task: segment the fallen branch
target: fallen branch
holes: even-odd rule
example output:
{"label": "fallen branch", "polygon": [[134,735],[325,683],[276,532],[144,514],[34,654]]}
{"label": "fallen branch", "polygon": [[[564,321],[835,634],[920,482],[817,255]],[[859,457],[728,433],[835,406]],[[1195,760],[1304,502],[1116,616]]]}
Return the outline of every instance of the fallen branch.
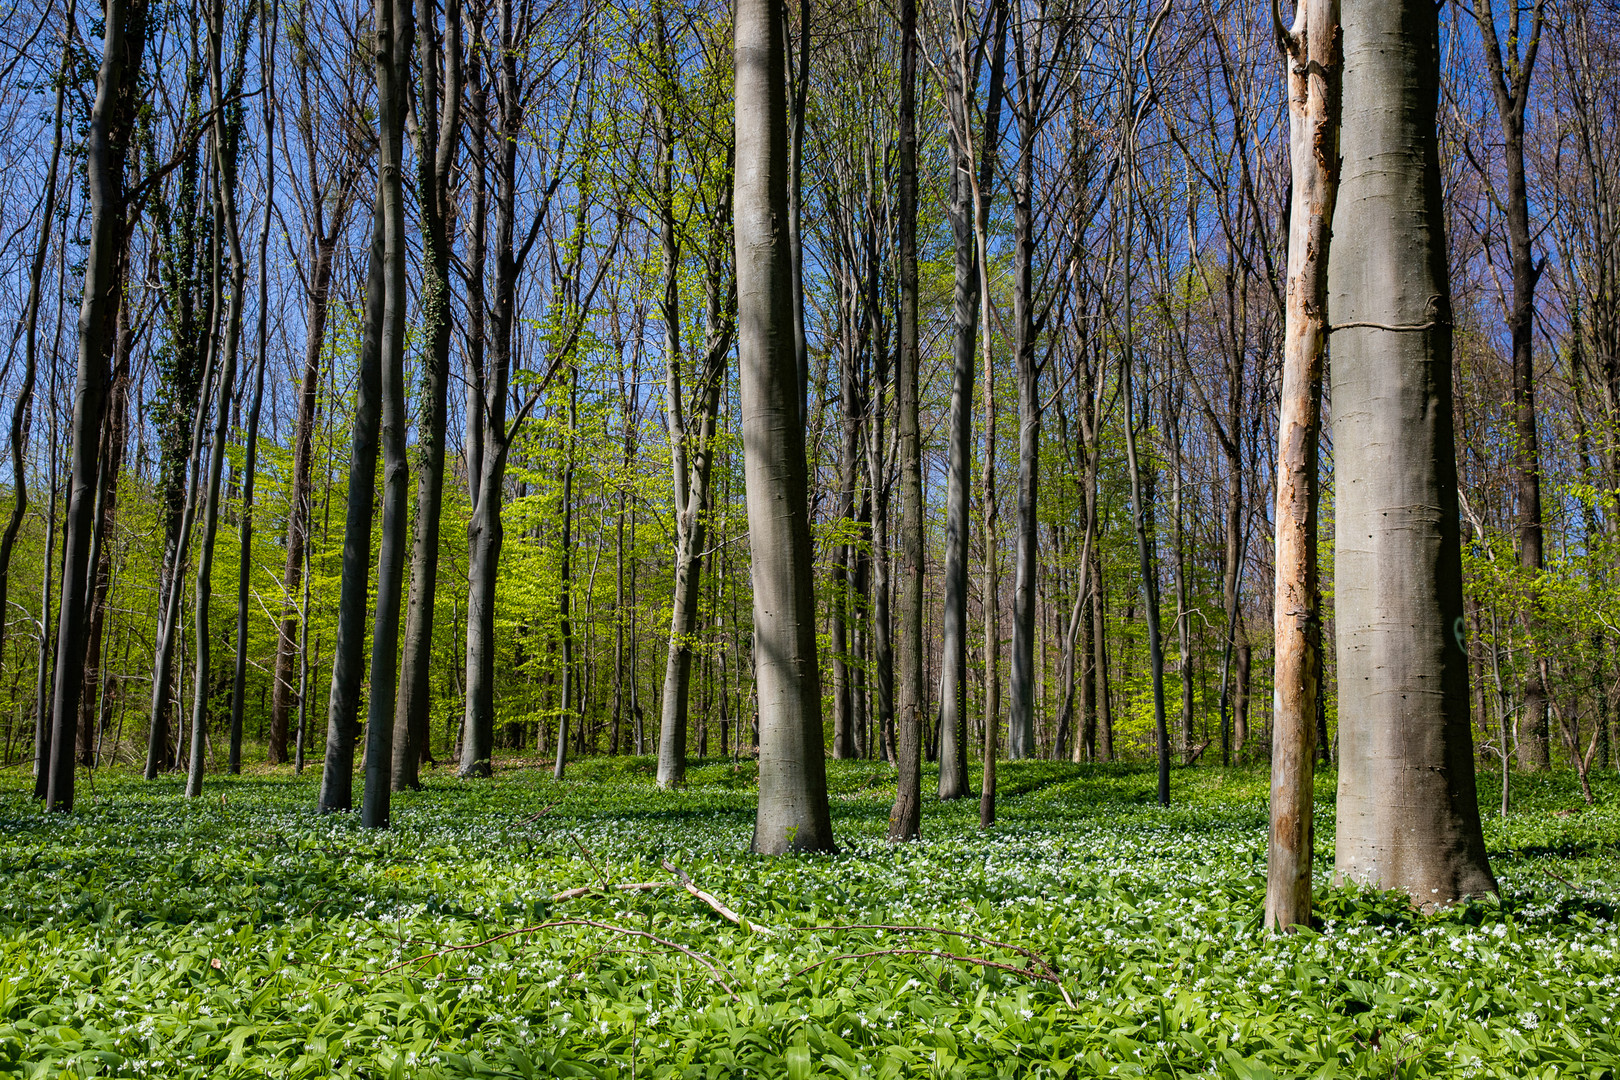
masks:
{"label": "fallen branch", "polygon": [[649,891],[672,886],[674,882],[652,882],[626,883],[615,885],[595,884],[573,888],[552,895],[551,900],[554,904],[594,893],[613,891]]}
{"label": "fallen branch", "polygon": [[713,895],[696,886],[685,872],[667,860],[662,860],[662,867],[675,876],[676,880],[689,894],[703,902],[723,918],[738,926],[756,933],[769,934],[774,932],[768,928],[752,922],[730,908]]}
{"label": "fallen branch", "polygon": [[1035,981],[1048,983],[1055,986],[1071,1010],[1075,1008],[1073,1001],[1063,984],[1055,975],[1042,971],[1025,968],[977,957],[959,955],[938,950],[916,949],[883,949],[854,953],[840,954],[825,958],[796,972],[789,980],[798,978],[823,965],[837,961],[886,956],[921,956],[966,963],[1008,972]]}

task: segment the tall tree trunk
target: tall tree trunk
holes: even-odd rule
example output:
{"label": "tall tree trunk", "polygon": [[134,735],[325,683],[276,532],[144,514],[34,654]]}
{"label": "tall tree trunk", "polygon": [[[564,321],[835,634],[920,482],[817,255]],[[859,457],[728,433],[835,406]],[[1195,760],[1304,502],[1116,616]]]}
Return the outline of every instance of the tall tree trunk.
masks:
{"label": "tall tree trunk", "polygon": [[1266,926],[1285,930],[1310,923],[1314,832],[1314,778],[1321,622],[1317,557],[1319,475],[1320,407],[1327,328],[1327,273],[1337,187],[1341,65],[1338,0],[1306,0],[1297,10],[1292,30],[1277,22],[1275,29],[1286,70],[1289,104],[1292,187],[1285,321],[1285,340],[1278,436],[1275,524],[1274,701]]}
{"label": "tall tree trunk", "polygon": [[1015,54],[1020,94],[1014,110],[1018,129],[1018,146],[1014,185],[1014,249],[1013,253],[1015,358],[1018,401],[1018,445],[1017,504],[1008,750],[1011,759],[1026,759],[1036,755],[1034,719],[1036,688],[1034,648],[1039,564],[1037,506],[1041,409],[1036,343],[1042,326],[1036,311],[1034,288],[1035,224],[1034,201],[1034,156],[1045,84],[1041,71],[1044,24],[1034,26],[1034,50],[1029,50],[1029,34],[1022,17],[1014,23]]}
{"label": "tall tree trunk", "polygon": [[194,598],[195,644],[190,753],[185,796],[200,797],[206,761],[207,726],[212,698],[212,643],[210,626],[213,559],[220,509],[222,471],[231,428],[231,405],[240,345],[246,266],[242,248],[236,199],[237,167],[235,137],[226,130],[225,101],[239,80],[227,86],[223,64],[224,0],[214,0],[209,25],[210,79],[214,100],[214,139],[216,228],[222,235],[229,263],[228,296],[221,336],[215,398],[215,426],[207,465]]}
{"label": "tall tree trunk", "polygon": [[1355,209],[1336,239],[1329,271],[1329,305],[1335,317],[1332,373],[1336,491],[1336,609],[1340,710],[1336,876],[1355,883],[1405,891],[1425,911],[1496,889],[1483,842],[1476,795],[1463,625],[1463,604],[1451,382],[1452,322],[1436,125],[1439,69],[1437,9],[1431,0],[1347,4],[1343,18],[1344,51],[1341,206]]}
{"label": "tall tree trunk", "polygon": [[[1512,278],[1512,294],[1507,312],[1512,351],[1511,395],[1513,410],[1519,557],[1521,566],[1532,579],[1543,570],[1543,532],[1533,350],[1536,288],[1544,265],[1535,261],[1525,160],[1526,109],[1542,32],[1545,0],[1509,6],[1506,49],[1499,38],[1492,0],[1474,0],[1474,10],[1503,136],[1506,192],[1500,204],[1504,212]],[[1539,583],[1532,588],[1530,623],[1532,661],[1525,685],[1521,725],[1517,740],[1519,767],[1529,770],[1546,769],[1550,763],[1548,693],[1544,673],[1545,646],[1538,641],[1541,603]],[[1527,10],[1530,26],[1520,27]]]}
{"label": "tall tree trunk", "polygon": [[[267,277],[268,245],[275,179],[274,125],[275,121],[274,96],[266,92],[263,104],[265,171],[265,197],[258,243],[257,351],[244,458],[241,519],[239,525],[239,553],[236,634],[228,770],[232,775],[240,773],[248,636],[248,615],[252,562],[252,513],[268,334],[268,300]],[[275,6],[266,5],[263,13],[261,67],[267,85],[274,85],[275,30],[278,24]]]}
{"label": "tall tree trunk", "polygon": [[792,339],[794,321],[791,259],[779,226],[788,216],[787,136],[782,15],[777,0],[738,0],[735,11],[736,168],[735,201],[741,415],[753,584],[760,736],[759,801],[752,847],[755,852],[828,851],[834,847],[827,796],[811,558],[804,428]]}
{"label": "tall tree trunk", "polygon": [[[397,166],[392,178],[380,169],[375,194],[351,444],[337,629],[333,649],[325,754],[318,806],[323,814],[352,810],[354,755],[360,732],[359,705],[366,672],[364,652],[371,567],[370,556],[379,436],[379,420],[388,280],[387,256],[388,216],[393,201],[387,189],[398,181]],[[380,38],[390,18],[390,0],[377,0],[375,15]],[[378,64],[385,64],[390,45],[385,37],[378,45]]]}
{"label": "tall tree trunk", "polygon": [[89,561],[93,539],[101,421],[105,405],[108,363],[123,291],[122,249],[127,211],[123,181],[126,155],[134,125],[137,91],[147,28],[147,0],[105,0],[103,48],[86,137],[85,181],[90,203],[89,243],[85,253],[82,300],[78,328],[78,366],[71,436],[72,465],[64,537],[64,566],[58,622],[47,793],[48,808],[59,813],[73,810],[76,733],[89,600]]}
{"label": "tall tree trunk", "polygon": [[1180,690],[1180,717],[1178,731],[1179,752],[1184,764],[1191,762],[1194,713],[1194,675],[1192,641],[1192,612],[1190,605],[1183,491],[1185,462],[1179,412],[1180,394],[1173,402],[1167,389],[1166,397],[1165,420],[1169,433],[1171,456],[1174,580],[1176,600],[1176,625]]}
{"label": "tall tree trunk", "polygon": [[442,35],[437,27],[437,0],[417,0],[418,47],[423,71],[415,106],[419,196],[425,235],[422,294],[427,346],[422,375],[423,407],[418,438],[419,456],[416,523],[392,752],[390,787],[395,791],[419,788],[419,767],[427,751],[430,715],[430,677],[444,481],[447,406],[452,332],[450,268],[452,256],[450,230],[455,208],[452,183],[460,134],[461,70],[461,0],[445,0]]}
{"label": "tall tree trunk", "polygon": [[890,503],[888,441],[885,429],[885,396],[890,375],[889,346],[881,296],[881,266],[877,249],[878,237],[875,228],[866,230],[867,306],[873,326],[872,340],[874,349],[873,383],[869,397],[871,405],[866,444],[866,474],[871,497],[872,602],[871,613],[875,725],[880,753],[867,755],[893,761],[894,685],[893,650],[891,624],[891,561],[889,518]]}
{"label": "tall tree trunk", "polygon": [[[287,527],[287,556],[283,572],[284,606],[279,629],[267,753],[269,764],[281,764],[287,760],[288,719],[294,697],[292,668],[295,654],[302,651],[294,642],[301,623],[293,602],[304,573],[312,513],[312,469],[315,420],[332,269],[341,222],[336,220],[330,233],[321,234],[318,216],[308,295],[304,365],[294,437],[292,485]],[[313,212],[321,212],[318,203]]]}
{"label": "tall tree trunk", "polygon": [[[575,436],[578,420],[578,366],[571,363],[569,371],[570,383],[561,495],[560,577],[558,598],[559,632],[562,639],[562,689],[557,742],[553,774],[555,780],[563,780],[565,774],[570,718],[575,709],[576,681],[574,632],[571,617],[572,590],[572,543]],[[583,716],[577,716],[581,729],[583,725]]]}
{"label": "tall tree trunk", "polygon": [[[711,483],[720,398],[726,363],[735,334],[735,298],[726,273],[724,250],[730,231],[732,200],[723,184],[709,229],[710,245],[705,256],[706,329],[703,361],[689,406],[681,382],[682,369],[679,346],[678,246],[674,238],[673,207],[664,223],[665,293],[662,312],[666,327],[666,415],[670,433],[676,514],[676,562],[670,638],[663,686],[657,776],[659,787],[673,787],[684,780],[692,661],[699,625],[702,563],[710,513]],[[662,167],[672,170],[673,141],[667,143]],[[672,173],[666,170],[664,183],[672,183]]]}
{"label": "tall tree trunk", "polygon": [[407,246],[402,175],[404,160],[404,133],[415,33],[413,0],[379,0],[375,6],[377,39],[376,72],[379,107],[380,148],[379,175],[387,179],[382,188],[385,217],[385,289],[380,362],[380,439],[384,458],[381,531],[378,558],[366,734],[365,775],[361,825],[372,829],[389,826],[403,580],[410,524],[404,343],[408,301],[406,278]]}
{"label": "tall tree trunk", "polygon": [[[4,530],[0,535],[0,658],[3,658],[10,562],[27,507],[27,480],[24,459],[33,416],[33,401],[38,369],[38,316],[43,294],[43,275],[56,218],[60,164],[63,145],[65,78],[71,55],[66,38],[55,81],[51,148],[40,215],[38,237],[30,264],[28,293],[21,325],[24,344],[24,371],[13,407],[9,431],[9,444],[13,467],[12,506]],[[48,585],[50,577],[51,546],[48,542],[41,575],[46,584],[47,598],[41,610],[42,642],[49,619]],[[65,18],[70,26],[75,18],[76,4],[70,0]],[[48,529],[54,529],[54,507]],[[36,710],[42,706],[42,699],[36,701]],[[54,459],[55,446],[48,448]]]}
{"label": "tall tree trunk", "polygon": [[918,313],[918,275],[916,241],[917,185],[916,82],[918,55],[916,0],[899,0],[901,45],[899,124],[899,191],[898,222],[899,296],[896,395],[900,496],[898,531],[899,576],[898,707],[896,722],[897,788],[886,834],[892,843],[920,838],[921,782],[926,686],[923,673],[925,644],[923,636],[924,520],[918,409],[919,356]]}
{"label": "tall tree trunk", "polygon": [[996,0],[992,22],[994,39],[983,138],[975,174],[974,134],[971,129],[973,92],[977,85],[979,52],[973,47],[964,9],[955,13],[950,48],[956,55],[947,59],[946,107],[953,117],[950,126],[951,153],[954,159],[949,217],[955,243],[954,334],[946,506],[946,529],[939,751],[939,799],[947,800],[971,796],[967,770],[967,593],[972,441],[972,402],[980,285],[975,226],[994,177],[1005,71],[1006,3]]}
{"label": "tall tree trunk", "polygon": [[116,523],[119,479],[124,465],[128,431],[130,360],[135,335],[128,322],[128,303],[124,303],[117,318],[116,343],[114,349],[117,360],[113,370],[106,415],[102,427],[101,462],[96,514],[96,531],[90,560],[93,574],[87,648],[83,664],[83,683],[77,741],[78,760],[86,767],[95,767],[96,721],[102,696],[104,640],[108,599],[112,588],[112,550],[108,543]]}
{"label": "tall tree trunk", "polygon": [[[859,617],[852,587],[857,553],[853,544],[844,541],[835,546],[829,585],[831,616],[830,647],[834,706],[832,755],[836,760],[858,757],[858,733],[856,729],[855,673],[858,662],[852,663],[851,642]],[[837,302],[842,342],[839,351],[839,380],[842,409],[839,454],[840,484],[837,515],[843,529],[856,527],[856,492],[859,485],[859,427],[865,407],[860,390],[858,355],[865,347],[865,326],[848,294],[857,288],[851,281],[853,273],[840,274]]]}

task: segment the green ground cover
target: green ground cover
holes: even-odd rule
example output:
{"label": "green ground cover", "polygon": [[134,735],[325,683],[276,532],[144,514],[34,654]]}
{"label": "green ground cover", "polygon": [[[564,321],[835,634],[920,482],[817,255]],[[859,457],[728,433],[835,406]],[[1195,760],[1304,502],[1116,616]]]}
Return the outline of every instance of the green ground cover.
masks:
{"label": "green ground cover", "polygon": [[[639,1077],[1344,1076],[1615,1077],[1620,1055],[1613,1015],[1620,1000],[1620,782],[1597,778],[1598,807],[1585,810],[1572,775],[1520,780],[1520,811],[1486,829],[1503,896],[1421,918],[1388,896],[1326,892],[1321,930],[1278,941],[1260,933],[1266,776],[1255,770],[1177,772],[1172,811],[1155,808],[1150,771],[1031,763],[1003,767],[1001,823],[988,835],[977,828],[976,805],[928,806],[924,843],[896,849],[882,843],[893,774],[872,763],[830,763],[838,856],[766,860],[746,854],[754,800],[749,766],[703,764],[682,793],[657,793],[645,758],[577,762],[567,783],[517,767],[479,784],[432,776],[425,791],[396,799],[395,829],[382,835],[312,813],[316,778],[271,774],[212,781],[206,797],[188,805],[178,782],[99,774],[71,818],[45,816],[13,775],[0,789],[0,1071],[31,1077]],[[759,930],[736,926],[679,887],[552,896],[595,883],[669,882],[665,859]],[[1319,863],[1331,860],[1332,802],[1319,805]],[[976,937],[882,929],[810,929],[873,924],[936,927]]]}

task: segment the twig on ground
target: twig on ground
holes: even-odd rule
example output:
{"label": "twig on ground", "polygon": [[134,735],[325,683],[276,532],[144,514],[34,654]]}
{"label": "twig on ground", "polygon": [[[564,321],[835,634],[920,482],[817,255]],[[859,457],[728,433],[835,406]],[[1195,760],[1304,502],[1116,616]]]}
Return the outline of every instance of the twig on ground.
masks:
{"label": "twig on ground", "polygon": [[654,882],[626,883],[614,885],[595,884],[573,888],[553,894],[550,899],[554,903],[558,903],[595,893],[613,891],[648,891],[671,887],[673,882],[658,881]]}
{"label": "twig on ground", "polygon": [[685,872],[667,860],[663,860],[662,865],[664,869],[674,875],[677,881],[689,894],[703,902],[723,918],[732,923],[756,933],[769,934],[774,932],[769,928],[752,922],[727,906],[716,897],[696,886]]}

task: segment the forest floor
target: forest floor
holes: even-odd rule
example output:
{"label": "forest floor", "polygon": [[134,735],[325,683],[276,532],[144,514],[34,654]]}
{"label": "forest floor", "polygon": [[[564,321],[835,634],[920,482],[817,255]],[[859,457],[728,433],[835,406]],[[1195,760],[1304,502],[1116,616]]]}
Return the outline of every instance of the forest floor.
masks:
{"label": "forest floor", "polygon": [[[1280,939],[1261,933],[1267,782],[1261,769],[1176,771],[1170,811],[1156,808],[1150,770],[1029,762],[1003,766],[999,825],[981,832],[975,802],[926,807],[923,843],[896,848],[883,843],[893,772],[875,763],[830,762],[838,855],[767,859],[746,854],[753,819],[753,767],[718,761],[693,767],[685,791],[656,792],[647,758],[575,762],[565,783],[516,762],[488,782],[460,782],[435,769],[422,792],[396,797],[392,831],[363,832],[350,817],[314,814],[315,771],[211,778],[204,798],[187,803],[180,782],[105,772],[80,785],[80,808],[68,818],[44,815],[15,773],[0,781],[0,1071],[31,1077],[763,1077],[1223,1076],[1228,1077],[1620,1076],[1620,930],[1620,780],[1596,777],[1597,807],[1585,808],[1573,775],[1517,778],[1519,809],[1505,822],[1488,816],[1486,835],[1503,894],[1423,918],[1390,896],[1325,889],[1332,850],[1332,775],[1319,784],[1320,929]],[[707,900],[678,885],[663,862],[680,868]]]}

